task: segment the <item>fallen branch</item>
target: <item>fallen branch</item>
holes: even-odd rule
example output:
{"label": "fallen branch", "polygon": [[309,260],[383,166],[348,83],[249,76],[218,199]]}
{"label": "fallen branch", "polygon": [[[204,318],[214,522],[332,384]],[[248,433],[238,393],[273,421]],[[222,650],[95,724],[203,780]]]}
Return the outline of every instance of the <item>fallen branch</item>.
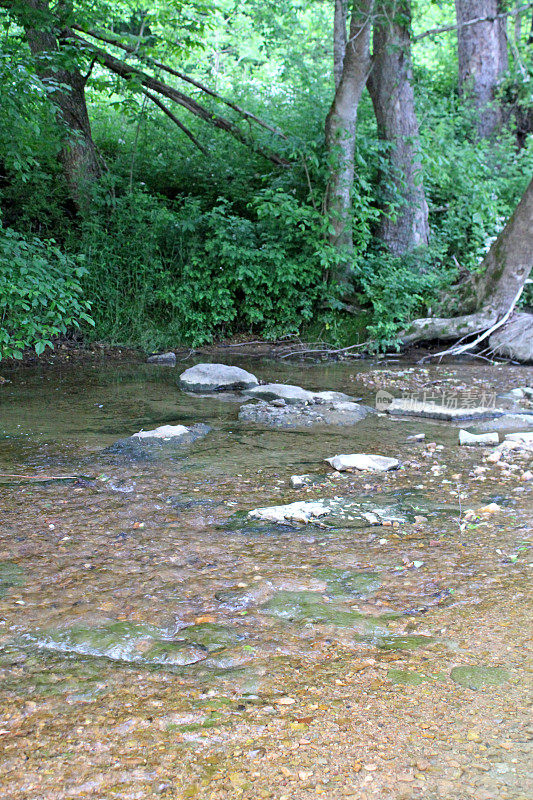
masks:
{"label": "fallen branch", "polygon": [[278,136],[287,140],[287,136],[281,131],[245,109],[211,89],[204,84],[188,75],[142,53],[138,52],[135,48],[108,35],[103,32],[91,30],[87,30],[78,25],[73,25],[72,28],[93,38],[121,49],[133,55],[148,65],[172,75],[196,87],[206,94],[222,102],[244,118],[254,122]]}
{"label": "fallen branch", "polygon": [[141,70],[113,56],[106,51],[93,45],[73,31],[69,31],[64,34],[68,38],[75,41],[90,53],[97,56],[100,63],[110,71],[127,81],[138,81],[144,88],[161,95],[183,107],[195,116],[219,129],[227,132],[238,141],[278,166],[290,166],[291,162],[269,148],[259,145],[249,134],[245,134],[235,123],[228,119],[211,111],[186,94]]}

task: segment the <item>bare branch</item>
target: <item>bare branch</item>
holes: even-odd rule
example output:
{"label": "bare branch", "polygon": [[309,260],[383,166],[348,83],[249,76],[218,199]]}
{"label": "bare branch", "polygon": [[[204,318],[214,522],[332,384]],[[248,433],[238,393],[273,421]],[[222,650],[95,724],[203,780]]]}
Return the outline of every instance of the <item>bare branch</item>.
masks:
{"label": "bare branch", "polygon": [[464,27],[471,26],[479,23],[488,21],[493,22],[499,18],[504,18],[510,16],[515,17],[525,12],[533,7],[533,2],[529,2],[514,9],[494,15],[481,17],[466,21],[460,24],[453,24],[437,28],[430,29],[412,39],[413,42],[417,42],[427,37],[444,33],[458,30]]}

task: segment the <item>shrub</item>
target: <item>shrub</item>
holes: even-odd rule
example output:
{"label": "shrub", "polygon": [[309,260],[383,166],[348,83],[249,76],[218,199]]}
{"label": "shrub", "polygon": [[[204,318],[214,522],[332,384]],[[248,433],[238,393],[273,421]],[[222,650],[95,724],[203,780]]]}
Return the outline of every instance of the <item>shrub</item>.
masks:
{"label": "shrub", "polygon": [[21,359],[25,348],[33,347],[38,355],[48,347],[53,347],[52,337],[63,334],[73,327],[78,328],[81,321],[94,325],[89,313],[90,305],[83,297],[81,281],[86,272],[85,268],[57,248],[53,241],[43,241],[36,237],[25,237],[9,228],[0,229],[0,359],[10,357]]}

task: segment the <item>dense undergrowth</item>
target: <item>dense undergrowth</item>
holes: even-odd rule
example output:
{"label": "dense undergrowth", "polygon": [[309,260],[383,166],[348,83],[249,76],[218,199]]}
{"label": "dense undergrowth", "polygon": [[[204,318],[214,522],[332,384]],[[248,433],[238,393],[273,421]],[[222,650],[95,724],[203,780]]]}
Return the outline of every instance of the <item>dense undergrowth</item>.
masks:
{"label": "dense undergrowth", "polygon": [[[289,135],[281,144],[294,166],[279,170],[222,134],[190,125],[208,153],[203,154],[166,119],[150,108],[133,92],[109,99],[109,89],[95,82],[89,94],[94,139],[107,167],[94,191],[90,211],[82,218],[74,214],[57,164],[61,136],[45,88],[33,72],[29,55],[15,43],[4,47],[0,59],[0,94],[5,100],[0,125],[0,356],[19,356],[26,345],[36,346],[38,353],[57,336],[81,325],[85,339],[139,346],[149,351],[186,344],[195,346],[236,334],[252,334],[270,338],[297,333],[318,336],[343,345],[368,338],[376,349],[394,344],[399,328],[412,318],[435,308],[440,292],[477,265],[520,197],[533,166],[533,141],[518,150],[512,124],[494,141],[481,143],[475,138],[473,114],[456,91],[456,74],[422,63],[415,73],[425,186],[429,204],[432,239],[429,249],[400,258],[384,251],[375,235],[380,212],[376,186],[386,163],[368,96],[363,98],[359,112],[354,212],[353,297],[346,312],[337,287],[328,280],[337,255],[328,244],[322,205],[324,181],[323,123],[331,95],[331,77],[322,62],[295,62],[280,76],[277,102],[269,102],[267,66],[247,66],[248,84],[241,81],[227,88],[240,103],[265,116]],[[13,72],[13,57],[23,66]]]}

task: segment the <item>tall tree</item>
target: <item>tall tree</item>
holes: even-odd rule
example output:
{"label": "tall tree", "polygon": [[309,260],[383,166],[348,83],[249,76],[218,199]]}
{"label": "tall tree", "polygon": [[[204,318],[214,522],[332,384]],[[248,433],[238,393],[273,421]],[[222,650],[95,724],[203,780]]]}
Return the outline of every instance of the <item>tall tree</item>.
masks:
{"label": "tall tree", "polygon": [[424,191],[420,158],[419,129],[416,115],[412,79],[410,28],[411,18],[410,0],[382,0],[378,7],[374,24],[372,67],[368,82],[368,87],[376,116],[379,138],[387,144],[388,166],[381,182],[384,211],[380,226],[380,237],[393,254],[402,254],[422,245],[427,245],[429,238],[428,209]]}
{"label": "tall tree", "polygon": [[459,90],[463,95],[471,97],[477,112],[477,131],[480,138],[490,137],[502,123],[502,110],[494,98],[500,77],[508,69],[508,59],[506,26],[507,20],[502,10],[502,0],[455,0],[457,20],[459,83]]}
{"label": "tall tree", "polygon": [[333,44],[334,66],[334,73],[335,89],[337,89],[341,80],[347,40],[347,0],[334,0],[334,27]]}
{"label": "tall tree", "polygon": [[91,133],[91,128],[86,104],[85,91],[88,75],[84,76],[65,50],[65,42],[62,32],[65,23],[71,12],[70,2],[59,2],[53,14],[48,0],[21,0],[16,3],[5,3],[24,27],[28,43],[37,65],[37,70],[42,81],[53,89],[51,97],[58,110],[58,119],[61,125],[63,142],[60,157],[71,197],[79,211],[83,210],[87,202],[87,185],[101,174],[101,166]]}
{"label": "tall tree", "polygon": [[337,277],[343,281],[347,279],[351,266],[351,257],[353,252],[352,219],[352,194],[354,178],[355,141],[357,113],[359,102],[367,80],[370,68],[370,38],[374,6],[374,0],[352,0],[349,34],[343,63],[342,72],[331,107],[327,116],[325,129],[327,149],[330,161],[330,175],[326,192],[325,207],[330,220],[330,241],[337,249],[341,256]]}

